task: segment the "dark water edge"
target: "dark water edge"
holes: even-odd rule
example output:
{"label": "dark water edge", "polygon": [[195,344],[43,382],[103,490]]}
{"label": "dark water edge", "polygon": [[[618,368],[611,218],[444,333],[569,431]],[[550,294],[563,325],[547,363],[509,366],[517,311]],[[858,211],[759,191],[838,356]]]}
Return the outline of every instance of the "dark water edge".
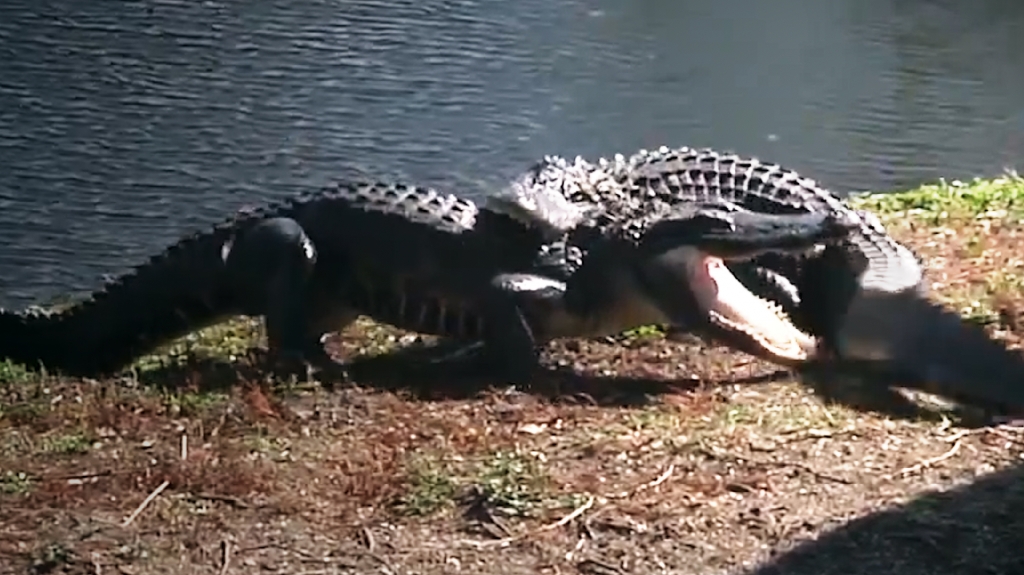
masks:
{"label": "dark water edge", "polygon": [[354,174],[398,178],[477,197],[506,181],[545,153],[594,157],[662,145],[709,146],[780,162],[840,192],[905,189],[935,179],[992,176],[1022,163],[1024,137],[1024,3],[1012,1],[814,0],[722,0],[548,1],[420,0],[277,1],[250,4],[209,1],[93,2],[11,0],[0,9],[0,305],[16,307],[87,291],[193,230],[201,229],[237,210]]}

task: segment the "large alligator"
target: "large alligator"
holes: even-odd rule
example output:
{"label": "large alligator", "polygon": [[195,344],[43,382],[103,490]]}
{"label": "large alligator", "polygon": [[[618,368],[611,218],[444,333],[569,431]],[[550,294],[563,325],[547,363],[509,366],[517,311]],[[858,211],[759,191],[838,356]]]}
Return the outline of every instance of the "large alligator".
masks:
{"label": "large alligator", "polygon": [[[676,247],[693,247],[742,257],[771,247],[802,250],[819,241],[843,237],[851,225],[829,215],[809,214],[789,218],[765,217],[715,202],[678,205],[660,213],[594,218],[541,185],[521,192],[516,199],[549,207],[542,217],[516,218],[428,188],[382,183],[339,183],[329,188],[242,214],[184,239],[74,305],[56,312],[0,312],[0,357],[71,374],[91,375],[112,373],[165,342],[233,315],[265,316],[269,347],[274,357],[329,367],[336,366],[321,345],[323,335],[344,327],[361,314],[416,331],[483,340],[513,378],[532,372],[537,340],[625,330],[653,320],[674,321],[690,287],[688,275],[677,272]],[[611,239],[603,253],[629,253],[626,258],[595,258],[584,277],[611,276],[610,290],[592,289],[586,283],[553,280],[532,272],[542,245],[583,221],[591,232],[588,248],[600,253],[602,233]],[[661,273],[664,283],[655,292],[635,283],[633,273]],[[694,317],[700,317],[699,303],[714,313],[715,303],[706,297],[681,308]],[[569,295],[592,292],[599,297],[594,302]],[[660,240],[657,245],[641,241],[647,234]],[[584,303],[566,307],[563,301]]]}
{"label": "large alligator", "polygon": [[982,328],[963,320],[959,315],[930,300],[920,259],[909,249],[890,237],[875,215],[855,209],[812,180],[781,166],[708,149],[666,148],[591,162],[548,156],[529,171],[563,171],[581,182],[563,187],[569,201],[602,203],[612,211],[625,202],[686,203],[719,197],[756,212],[778,214],[818,213],[843,214],[857,221],[857,230],[843,240],[813,254],[766,253],[745,261],[727,262],[727,268],[760,299],[780,306],[779,315],[790,319],[800,330],[813,337],[803,340],[808,347],[808,365],[852,366],[941,395],[1017,409],[1024,407],[1024,356],[989,338]]}
{"label": "large alligator", "polygon": [[[736,264],[770,254],[800,256],[845,238],[860,222],[844,213],[805,212],[801,214],[771,214],[751,211],[721,197],[709,197],[680,202],[639,201],[628,194],[605,194],[598,205],[585,200],[576,204],[601,206],[588,217],[580,217],[567,226],[558,208],[516,197],[516,190],[531,190],[530,198],[589,197],[594,171],[564,164],[540,164],[512,182],[510,188],[487,197],[486,207],[516,217],[532,228],[543,228],[548,221],[571,231],[561,238],[542,247],[533,273],[565,284],[562,304],[573,320],[556,322],[563,327],[550,337],[589,337],[609,335],[651,323],[683,324],[693,333],[782,364],[800,366],[819,355],[818,342],[795,327],[775,305],[750,293],[726,267],[726,263]],[[684,214],[695,209],[718,211],[718,218],[732,221],[729,231],[716,240]],[[646,311],[635,309],[637,303],[651,301]],[[537,188],[550,190],[555,193],[538,193]],[[593,325],[597,320],[604,322],[599,329]]]}
{"label": "large alligator", "polygon": [[333,363],[321,346],[322,335],[349,325],[360,313],[352,301],[352,292],[361,287],[369,295],[390,292],[422,295],[416,303],[393,297],[403,311],[416,307],[418,323],[439,322],[439,307],[428,307],[434,290],[450,300],[464,295],[485,304],[493,326],[504,325],[487,336],[514,348],[528,343],[510,295],[489,282],[503,270],[527,269],[545,237],[506,216],[478,210],[475,204],[425,188],[377,182],[345,182],[237,215],[205,231],[184,238],[71,307],[54,312],[0,313],[0,355],[28,365],[40,364],[70,374],[94,375],[116,372],[141,355],[175,338],[234,315],[265,316],[268,345],[274,357],[292,365],[298,359],[323,368]]}

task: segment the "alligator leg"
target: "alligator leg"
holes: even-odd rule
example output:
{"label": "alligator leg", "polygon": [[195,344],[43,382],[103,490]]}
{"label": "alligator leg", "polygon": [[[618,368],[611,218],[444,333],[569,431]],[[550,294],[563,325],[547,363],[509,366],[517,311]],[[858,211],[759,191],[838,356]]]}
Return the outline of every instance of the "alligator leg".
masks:
{"label": "alligator leg", "polygon": [[539,369],[537,344],[534,332],[521,307],[520,283],[518,274],[500,274],[491,280],[490,288],[482,309],[486,310],[484,320],[484,354],[512,383],[528,385]]}
{"label": "alligator leg", "polygon": [[482,306],[484,331],[482,340],[463,345],[439,358],[432,360],[436,364],[449,364],[456,361],[472,364],[483,363],[489,371],[495,369],[514,383],[527,385],[540,368],[537,349],[538,341],[535,326],[544,325],[551,320],[549,316],[540,321],[540,316],[548,316],[549,312],[556,313],[563,308],[561,298],[564,293],[564,283],[537,275],[517,273],[508,273],[495,276]]}
{"label": "alligator leg", "polygon": [[[338,283],[329,279],[335,277],[339,270],[318,272],[307,292],[306,301],[306,328],[303,347],[305,361],[322,375],[331,374],[344,376],[345,372],[344,364],[335,360],[324,348],[324,339],[327,334],[342,331],[359,317],[360,312],[349,306],[347,302],[338,295],[344,293]],[[340,262],[329,256],[325,259],[322,255],[320,260],[329,259],[340,266]]]}
{"label": "alligator leg", "polygon": [[241,302],[245,315],[264,315],[271,357],[288,365],[306,361],[310,353],[311,342],[307,336],[307,298],[309,285],[317,262],[317,253],[311,241],[299,223],[289,218],[272,218],[263,221],[241,232],[224,246],[223,257],[231,286]]}

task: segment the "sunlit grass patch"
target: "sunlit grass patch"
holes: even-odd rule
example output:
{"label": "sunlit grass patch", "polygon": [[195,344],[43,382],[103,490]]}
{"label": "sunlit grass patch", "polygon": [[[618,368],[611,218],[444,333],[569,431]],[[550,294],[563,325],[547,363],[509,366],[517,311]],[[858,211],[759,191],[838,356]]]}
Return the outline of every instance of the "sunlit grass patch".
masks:
{"label": "sunlit grass patch", "polygon": [[941,180],[937,183],[926,184],[914,189],[895,193],[871,193],[851,195],[850,201],[855,207],[869,210],[887,218],[906,217],[930,223],[937,223],[966,218],[1020,220],[1024,214],[1024,179],[1015,173],[1008,173],[992,179],[977,178],[969,182]]}

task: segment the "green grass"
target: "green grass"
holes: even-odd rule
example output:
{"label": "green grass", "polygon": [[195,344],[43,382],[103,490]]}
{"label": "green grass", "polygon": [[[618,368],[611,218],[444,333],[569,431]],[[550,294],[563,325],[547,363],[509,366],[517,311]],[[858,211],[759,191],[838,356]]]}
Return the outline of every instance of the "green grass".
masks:
{"label": "green grass", "polygon": [[544,455],[513,450],[494,452],[471,458],[446,458],[436,454],[420,454],[410,459],[406,466],[405,492],[398,498],[396,509],[403,514],[425,516],[453,506],[460,495],[473,493],[491,509],[506,516],[527,517],[544,510],[562,508],[575,502],[571,495],[551,493],[552,482],[546,471]]}
{"label": "green grass", "polygon": [[39,448],[42,453],[57,455],[69,455],[82,454],[88,452],[94,440],[88,433],[82,432],[67,433],[44,437]]}
{"label": "green grass", "polygon": [[8,470],[0,474],[0,494],[18,495],[22,495],[27,493],[31,490],[32,482],[31,478],[24,472],[16,472]]}
{"label": "green grass", "polygon": [[969,182],[954,181],[950,182],[943,180],[933,184],[926,184],[914,189],[893,193],[866,193],[851,195],[850,201],[855,207],[871,211],[881,216],[905,216],[914,219],[932,222],[962,218],[1021,219],[1024,214],[1024,179],[1013,172],[991,179],[977,178]]}
{"label": "green grass", "polygon": [[406,491],[399,499],[397,507],[402,513],[418,516],[427,516],[453,504],[459,489],[458,481],[449,465],[445,465],[439,458],[420,455],[413,458],[407,466]]}

